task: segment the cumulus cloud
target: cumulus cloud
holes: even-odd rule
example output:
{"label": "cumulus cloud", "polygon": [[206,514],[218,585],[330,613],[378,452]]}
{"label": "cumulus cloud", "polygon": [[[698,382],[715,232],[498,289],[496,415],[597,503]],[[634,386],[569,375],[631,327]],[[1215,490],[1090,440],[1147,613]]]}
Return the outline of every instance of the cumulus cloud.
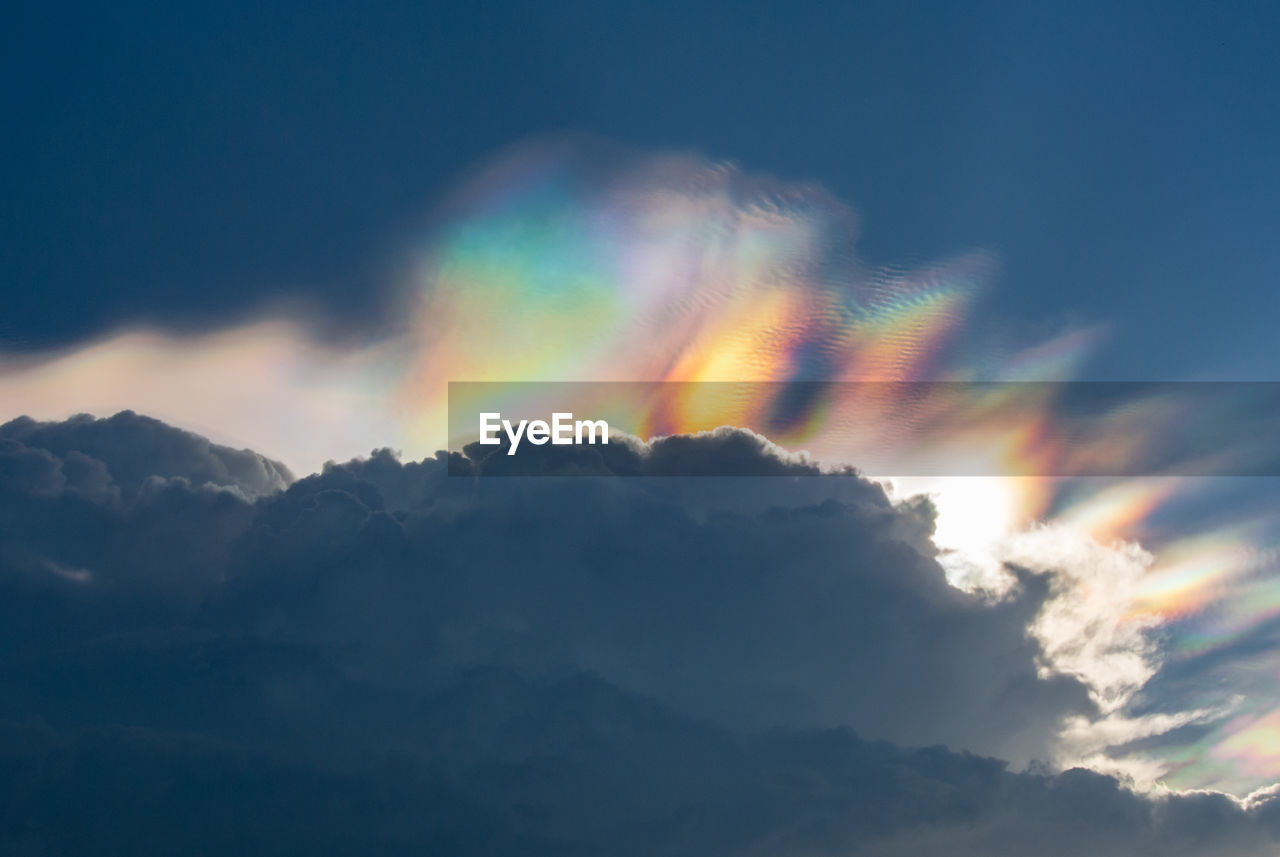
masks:
{"label": "cumulus cloud", "polygon": [[[94,584],[95,591],[110,592],[129,598],[142,594],[163,599],[198,599],[222,577],[230,545],[252,518],[252,501],[282,489],[293,478],[284,466],[255,453],[213,445],[205,438],[126,411],[104,420],[82,415],[63,422],[49,423],[20,418],[0,426],[0,567],[8,573],[7,585],[39,586],[50,584],[49,577]],[[10,607],[21,614],[22,605],[15,601]]]}
{"label": "cumulus cloud", "polygon": [[531,446],[511,455],[509,438],[503,436],[496,445],[486,446],[477,441],[465,445],[463,454],[450,457],[451,472],[455,475],[500,476],[524,475],[653,476],[790,476],[853,475],[857,472],[851,467],[823,468],[803,453],[793,453],[750,430],[724,426],[714,430],[681,435],[655,437],[647,441],[616,431],[607,445]]}
{"label": "cumulus cloud", "polygon": [[[645,854],[1261,854],[1274,852],[1280,819],[1269,799],[1245,806],[1218,794],[1144,797],[1095,772],[1012,771],[1003,761],[1043,757],[1064,719],[1103,713],[1080,675],[1044,673],[1045,644],[1029,633],[1053,587],[1052,572],[1022,573],[1017,594],[996,603],[948,586],[931,541],[933,510],[927,502],[897,503],[854,473],[813,477],[811,463],[784,459],[756,436],[725,431],[644,449],[620,444],[610,466],[667,473],[666,479],[476,478],[449,474],[486,461],[445,456],[404,464],[386,449],[287,485],[288,472],[252,453],[233,453],[134,414],[57,424],[11,423],[0,429],[0,605],[0,800],[13,809],[0,826],[0,848],[21,853],[262,850],[316,853]],[[760,476],[684,479],[674,475],[729,460]],[[545,456],[534,467],[580,473],[580,464]]]}
{"label": "cumulus cloud", "polygon": [[156,420],[126,410],[106,419],[99,419],[83,414],[61,422],[38,422],[26,417],[20,417],[0,426],[0,438],[65,459],[69,456],[76,462],[88,459],[101,463],[115,484],[129,496],[137,495],[146,483],[155,479],[183,479],[195,485],[209,485],[239,491],[251,499],[280,490],[293,480],[293,476],[285,466],[249,450],[237,450],[212,443],[200,435],[174,428]]}

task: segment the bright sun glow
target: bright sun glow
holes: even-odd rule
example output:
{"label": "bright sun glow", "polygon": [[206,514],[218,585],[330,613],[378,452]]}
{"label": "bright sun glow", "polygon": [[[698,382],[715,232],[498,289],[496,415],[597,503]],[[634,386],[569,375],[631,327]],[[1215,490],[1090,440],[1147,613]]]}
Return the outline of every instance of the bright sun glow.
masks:
{"label": "bright sun glow", "polygon": [[1006,593],[1013,581],[999,558],[999,545],[1009,534],[1022,526],[1035,514],[1038,494],[1036,480],[993,476],[967,477],[896,477],[890,481],[895,495],[904,497],[926,493],[938,509],[933,542],[941,552],[939,560],[952,584],[967,591],[980,590],[996,595]]}

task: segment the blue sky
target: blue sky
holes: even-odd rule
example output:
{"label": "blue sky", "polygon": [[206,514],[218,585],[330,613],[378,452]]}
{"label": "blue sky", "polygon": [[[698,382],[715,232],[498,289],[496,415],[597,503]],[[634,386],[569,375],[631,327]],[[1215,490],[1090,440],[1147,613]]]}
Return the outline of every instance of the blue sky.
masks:
{"label": "blue sky", "polygon": [[3,38],[8,123],[0,179],[10,212],[0,251],[9,293],[0,338],[10,349],[65,341],[143,317],[167,324],[206,326],[282,292],[314,296],[338,314],[361,309],[367,290],[379,288],[396,239],[414,229],[444,185],[493,151],[530,134],[582,130],[644,147],[692,149],[790,180],[816,180],[862,212],[865,257],[886,264],[987,248],[1002,262],[988,310],[1026,324],[1071,319],[1112,323],[1120,330],[1091,369],[1095,377],[1274,377],[1269,318],[1274,316],[1278,122],[1271,100],[1278,62],[1269,39],[1280,13],[1272,4],[740,4],[545,4],[219,4],[209,7],[125,4],[21,8]]}

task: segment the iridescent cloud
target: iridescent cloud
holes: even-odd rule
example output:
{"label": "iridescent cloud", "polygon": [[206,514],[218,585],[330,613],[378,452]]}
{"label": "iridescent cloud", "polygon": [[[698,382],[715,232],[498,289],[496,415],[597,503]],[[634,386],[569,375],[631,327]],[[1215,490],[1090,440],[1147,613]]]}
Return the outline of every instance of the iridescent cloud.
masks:
{"label": "iridescent cloud", "polygon": [[[857,221],[851,211],[818,187],[783,183],[690,155],[647,155],[553,139],[520,146],[477,173],[443,204],[388,315],[391,334],[371,342],[327,344],[298,322],[265,321],[193,338],[132,331],[66,353],[0,356],[0,397],[10,414],[59,419],[77,411],[135,409],[282,458],[299,473],[388,444],[415,458],[447,445],[446,385],[451,381],[1060,381],[1075,377],[1103,332],[1099,327],[1072,329],[1001,351],[983,344],[993,338],[974,326],[976,303],[993,264],[982,252],[910,270],[869,264],[857,255]],[[898,491],[926,490],[938,498],[940,555],[955,584],[1000,596],[1012,583],[1008,561],[1050,574],[1048,559],[1059,560],[1058,590],[1033,628],[1045,651],[1045,668],[1075,675],[1091,687],[1106,717],[1067,736],[1091,754],[1201,718],[1218,718],[1200,746],[1166,746],[1146,769],[1174,784],[1246,789],[1280,775],[1274,732],[1275,689],[1224,719],[1221,695],[1143,720],[1125,711],[1160,664],[1224,653],[1280,615],[1273,519],[1260,509],[1248,526],[1199,525],[1185,516],[1173,531],[1151,523],[1203,488],[1195,479],[1068,480],[1026,475],[1015,478],[899,480]],[[867,402],[841,399],[838,384],[797,401],[779,385],[779,397],[632,403],[642,434],[664,434],[724,424],[755,425],[780,442],[834,462],[848,459],[849,426],[868,424]],[[990,454],[993,473],[1061,473],[1065,454],[1051,399],[1002,409],[1001,400],[976,396],[948,403],[947,419],[911,440],[918,455]],[[1093,464],[1135,456],[1181,419],[1177,408],[1156,397],[1116,412],[1109,442],[1069,451]],[[897,434],[888,417],[879,421],[887,443]]]}

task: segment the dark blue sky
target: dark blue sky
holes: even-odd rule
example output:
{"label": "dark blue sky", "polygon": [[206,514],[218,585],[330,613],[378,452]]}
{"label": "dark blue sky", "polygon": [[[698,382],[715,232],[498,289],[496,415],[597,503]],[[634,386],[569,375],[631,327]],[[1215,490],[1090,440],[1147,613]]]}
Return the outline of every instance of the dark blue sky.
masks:
{"label": "dark blue sky", "polygon": [[1272,331],[1280,302],[1276,287],[1280,127],[1274,100],[1280,65],[1274,45],[1280,14],[1276,4],[1008,3],[761,4],[757,3],[603,4],[544,2],[503,4],[343,3],[107,4],[27,7],[9,14],[0,43],[5,123],[0,181],[6,203],[0,254],[5,292],[0,349],[66,342],[132,320],[199,328],[233,319],[278,296],[308,294],[341,317],[357,317],[388,280],[386,266],[449,180],[494,150],[530,134],[568,130],[595,133],[638,146],[691,148],[786,178],[818,180],[862,212],[865,257],[879,263],[923,262],[976,247],[995,251],[1003,265],[985,311],[1017,322],[1110,321],[1117,332],[1092,374],[1167,378],[1205,372],[1269,379],[1278,375]]}

